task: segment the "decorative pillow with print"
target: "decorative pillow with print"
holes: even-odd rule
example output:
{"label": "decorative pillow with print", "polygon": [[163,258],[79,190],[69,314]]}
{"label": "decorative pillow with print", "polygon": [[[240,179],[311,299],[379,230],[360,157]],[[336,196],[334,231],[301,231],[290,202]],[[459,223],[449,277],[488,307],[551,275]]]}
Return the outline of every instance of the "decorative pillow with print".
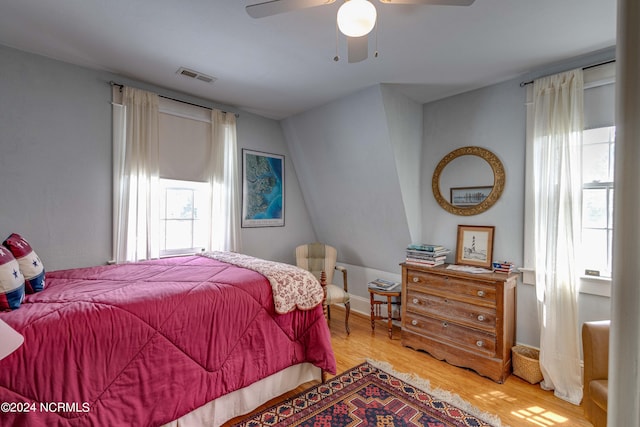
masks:
{"label": "decorative pillow with print", "polygon": [[20,271],[19,265],[17,261],[10,251],[0,245],[0,310],[4,311],[18,309],[23,300],[25,293],[25,284],[24,277]]}
{"label": "decorative pillow with print", "polygon": [[26,293],[41,292],[45,287],[45,270],[41,261],[35,252],[26,240],[19,235],[14,233],[3,242],[4,246],[9,249],[18,262],[21,272],[25,279],[25,287]]}

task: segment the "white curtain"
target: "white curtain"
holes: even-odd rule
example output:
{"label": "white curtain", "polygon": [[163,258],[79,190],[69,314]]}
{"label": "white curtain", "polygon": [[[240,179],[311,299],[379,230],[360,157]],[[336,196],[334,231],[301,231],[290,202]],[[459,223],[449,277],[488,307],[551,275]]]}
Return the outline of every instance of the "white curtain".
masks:
{"label": "white curtain", "polygon": [[209,181],[211,185],[211,231],[210,250],[240,251],[240,238],[239,221],[240,215],[238,183],[239,179],[237,152],[236,119],[234,114],[213,109],[211,113],[211,122],[212,128],[211,135],[210,176]]}
{"label": "white curtain", "polygon": [[159,154],[158,131],[158,95],[141,90],[128,87],[122,87],[122,105],[114,104],[113,160],[114,200],[114,262],[119,263],[159,258]]}
{"label": "white curtain", "polygon": [[579,329],[577,317],[578,285],[575,262],[575,243],[579,242],[581,230],[581,152],[583,121],[583,70],[579,69],[539,79],[534,82],[534,118],[535,252],[536,291],[538,303],[540,327],[540,363],[543,376],[542,388],[553,390],[556,396],[579,406],[582,399],[580,364]]}

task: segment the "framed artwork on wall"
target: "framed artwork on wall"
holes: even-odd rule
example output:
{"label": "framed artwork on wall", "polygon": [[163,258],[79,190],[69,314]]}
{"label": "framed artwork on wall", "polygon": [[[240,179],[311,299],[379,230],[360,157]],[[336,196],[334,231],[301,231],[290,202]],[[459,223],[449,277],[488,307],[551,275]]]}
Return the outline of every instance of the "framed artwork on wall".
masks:
{"label": "framed artwork on wall", "polygon": [[271,227],[284,226],[285,191],[284,156],[245,149],[242,149],[242,227]]}
{"label": "framed artwork on wall", "polygon": [[456,258],[455,264],[469,265],[491,269],[492,263],[492,258],[494,234],[495,226],[481,226],[459,225],[458,228]]}

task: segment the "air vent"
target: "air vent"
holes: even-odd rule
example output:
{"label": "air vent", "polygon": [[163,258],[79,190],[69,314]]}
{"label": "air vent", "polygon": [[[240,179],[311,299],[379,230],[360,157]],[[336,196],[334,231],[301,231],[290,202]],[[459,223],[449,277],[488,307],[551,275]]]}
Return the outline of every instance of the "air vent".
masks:
{"label": "air vent", "polygon": [[213,83],[216,79],[216,78],[193,70],[182,67],[180,67],[177,72],[177,74],[187,77],[195,79],[208,83]]}

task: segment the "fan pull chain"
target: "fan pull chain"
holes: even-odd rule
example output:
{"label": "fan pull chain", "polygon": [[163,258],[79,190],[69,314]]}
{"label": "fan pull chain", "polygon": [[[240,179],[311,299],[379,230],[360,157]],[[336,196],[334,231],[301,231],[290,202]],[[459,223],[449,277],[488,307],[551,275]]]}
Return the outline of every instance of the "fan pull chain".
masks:
{"label": "fan pull chain", "polygon": [[338,46],[339,36],[338,32],[339,32],[337,21],[337,18],[336,20],[336,53],[333,59],[336,62],[338,62],[340,58],[339,59],[338,52]]}
{"label": "fan pull chain", "polygon": [[378,58],[379,54],[378,49],[378,33],[379,19],[376,20],[375,29],[375,48],[374,57],[377,58]]}

